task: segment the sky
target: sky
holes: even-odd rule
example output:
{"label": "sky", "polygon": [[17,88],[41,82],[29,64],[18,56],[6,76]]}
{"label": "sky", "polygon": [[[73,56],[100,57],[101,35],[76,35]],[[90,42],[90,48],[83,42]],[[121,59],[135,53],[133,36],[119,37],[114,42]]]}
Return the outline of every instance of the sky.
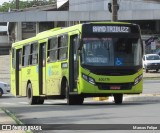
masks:
{"label": "sky", "polygon": [[5,2],[9,2],[11,0],[0,0],[0,5],[1,5]]}

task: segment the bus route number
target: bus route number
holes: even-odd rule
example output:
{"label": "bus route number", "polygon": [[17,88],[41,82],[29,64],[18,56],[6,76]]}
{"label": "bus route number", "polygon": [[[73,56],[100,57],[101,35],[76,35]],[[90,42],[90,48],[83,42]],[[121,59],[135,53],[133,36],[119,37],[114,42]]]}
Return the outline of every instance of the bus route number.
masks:
{"label": "bus route number", "polygon": [[31,69],[28,69],[27,71],[27,75],[30,75],[31,71]]}

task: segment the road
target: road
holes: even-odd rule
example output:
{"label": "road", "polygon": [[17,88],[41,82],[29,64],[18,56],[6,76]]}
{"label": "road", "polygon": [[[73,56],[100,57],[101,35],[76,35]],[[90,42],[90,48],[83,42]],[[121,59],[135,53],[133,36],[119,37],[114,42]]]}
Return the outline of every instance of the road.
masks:
{"label": "road", "polygon": [[[108,101],[93,101],[93,99],[89,98],[85,99],[84,105],[74,106],[70,106],[66,105],[66,101],[64,100],[46,100],[44,104],[45,105],[31,105],[33,106],[28,105],[27,100],[26,98],[15,98],[11,95],[6,95],[1,98],[0,99],[0,107],[4,107],[16,115],[16,117],[24,123],[27,124],[160,124],[160,102],[141,101],[139,102],[134,101],[130,102],[128,101],[124,101],[122,105],[116,105],[112,102]],[[158,80],[145,80],[144,83],[144,94],[156,94],[156,93],[160,94],[160,81]]]}
{"label": "road", "polygon": [[143,88],[144,86],[143,94],[160,94],[160,80],[144,80],[144,83]]}

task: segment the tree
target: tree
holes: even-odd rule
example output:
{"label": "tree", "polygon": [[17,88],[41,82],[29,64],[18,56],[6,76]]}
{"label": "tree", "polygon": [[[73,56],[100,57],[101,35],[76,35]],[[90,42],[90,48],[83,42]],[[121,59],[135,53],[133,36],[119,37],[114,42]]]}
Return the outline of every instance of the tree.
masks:
{"label": "tree", "polygon": [[[29,0],[25,1],[21,1],[19,0],[19,9],[22,9],[32,7],[34,5],[40,6],[41,5],[45,5],[52,4],[57,0],[47,0],[49,1],[45,0],[39,0],[27,1]],[[9,8],[12,10],[12,9],[16,9],[16,0],[12,0],[11,2],[4,2],[0,7],[0,12],[8,12]]]}

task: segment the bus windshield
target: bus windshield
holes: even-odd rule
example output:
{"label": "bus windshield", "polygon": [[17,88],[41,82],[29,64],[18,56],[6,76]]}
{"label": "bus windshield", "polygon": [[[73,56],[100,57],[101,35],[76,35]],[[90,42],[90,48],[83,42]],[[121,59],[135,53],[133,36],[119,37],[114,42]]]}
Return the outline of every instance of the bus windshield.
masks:
{"label": "bus windshield", "polygon": [[142,54],[142,50],[139,38],[110,38],[104,37],[98,38],[94,37],[91,37],[87,38],[83,38],[82,56],[82,65],[93,66],[137,66],[142,65],[142,60],[141,58]]}

